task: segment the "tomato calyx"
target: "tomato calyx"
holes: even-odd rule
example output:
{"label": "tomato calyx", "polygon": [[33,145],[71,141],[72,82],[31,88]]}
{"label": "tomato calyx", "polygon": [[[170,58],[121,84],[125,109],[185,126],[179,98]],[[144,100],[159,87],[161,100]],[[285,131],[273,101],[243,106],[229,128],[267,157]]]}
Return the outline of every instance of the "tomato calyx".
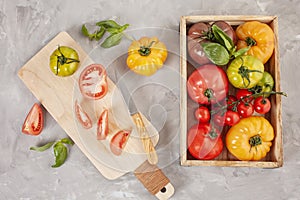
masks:
{"label": "tomato calyx", "polygon": [[213,140],[217,138],[219,135],[215,129],[216,128],[211,128],[213,129],[209,131],[206,135],[208,137]]}
{"label": "tomato calyx", "polygon": [[248,46],[255,46],[256,45],[256,41],[252,38],[251,37],[247,37],[246,40],[245,40]]}
{"label": "tomato calyx", "polygon": [[213,89],[209,88],[207,88],[204,92],[204,96],[206,96],[207,97],[209,102],[210,102],[213,97],[214,99],[214,93]]}
{"label": "tomato calyx", "polygon": [[65,64],[69,64],[75,62],[79,63],[80,61],[76,59],[67,57],[63,54],[60,48],[60,47],[59,45],[57,50],[59,51],[60,55],[55,55],[57,58],[57,64],[56,75],[58,75],[59,70],[60,66],[64,65]]}
{"label": "tomato calyx", "polygon": [[[251,82],[250,80],[249,73],[255,72],[259,73],[263,73],[262,71],[256,70],[251,70],[246,67],[248,66],[244,66],[244,61],[242,57],[240,57],[242,61],[242,63],[238,70],[238,74],[240,74],[242,78],[244,87],[247,88],[249,87],[247,86],[249,86]],[[246,79],[248,83],[246,85],[245,79]]]}
{"label": "tomato calyx", "polygon": [[151,41],[151,43],[147,46],[140,46],[140,49],[138,51],[141,56],[146,56],[150,55],[151,51],[151,47],[155,41]]}
{"label": "tomato calyx", "polygon": [[262,143],[262,139],[260,135],[254,135],[256,136],[252,136],[249,140],[249,145],[250,143],[251,147],[255,147],[255,146],[263,144]]}

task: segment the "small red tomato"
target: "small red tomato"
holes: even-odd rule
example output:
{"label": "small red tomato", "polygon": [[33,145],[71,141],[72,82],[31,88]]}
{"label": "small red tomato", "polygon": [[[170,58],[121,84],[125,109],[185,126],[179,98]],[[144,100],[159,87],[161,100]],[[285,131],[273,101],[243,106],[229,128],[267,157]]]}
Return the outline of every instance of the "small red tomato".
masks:
{"label": "small red tomato", "polygon": [[254,102],[254,108],[257,113],[261,114],[265,114],[270,111],[271,105],[271,104],[268,98],[261,96],[257,98],[256,98]]}
{"label": "small red tomato", "polygon": [[229,95],[226,99],[227,103],[227,109],[229,110],[233,110],[235,106],[235,102],[237,102],[237,97],[233,95]]}
{"label": "small red tomato", "polygon": [[200,107],[196,109],[195,114],[196,119],[200,122],[203,123],[208,122],[210,119],[210,112],[208,108],[204,106],[200,106]]}
{"label": "small red tomato", "polygon": [[121,155],[122,152],[125,147],[130,135],[131,131],[121,130],[113,136],[110,142],[110,149],[113,154],[117,156]]}
{"label": "small red tomato", "polygon": [[39,104],[35,103],[32,107],[27,116],[24,122],[22,127],[22,131],[24,134],[33,135],[39,135],[41,132],[43,128],[44,121],[43,118],[43,114],[41,106]]}
{"label": "small red tomato", "polygon": [[[243,99],[244,102],[251,102],[253,99],[253,97],[251,96],[253,93],[247,89],[238,89],[238,92],[237,90],[236,95],[237,99]],[[247,97],[248,96],[250,97]]]}
{"label": "small red tomato", "polygon": [[225,126],[225,116],[218,113],[219,114],[215,114],[213,117],[213,123],[218,126],[221,127]]}
{"label": "small red tomato", "polygon": [[250,103],[240,102],[237,107],[238,115],[239,113],[240,117],[244,118],[248,117],[252,115],[254,111],[253,105]]}
{"label": "small red tomato", "polygon": [[97,133],[97,139],[100,140],[105,140],[108,134],[109,129],[108,124],[108,111],[109,110],[105,109],[104,110],[101,114],[98,120]]}
{"label": "small red tomato", "polygon": [[240,121],[240,118],[238,113],[230,110],[228,110],[227,112],[226,110],[225,117],[224,121],[226,125],[232,126],[236,124]]}

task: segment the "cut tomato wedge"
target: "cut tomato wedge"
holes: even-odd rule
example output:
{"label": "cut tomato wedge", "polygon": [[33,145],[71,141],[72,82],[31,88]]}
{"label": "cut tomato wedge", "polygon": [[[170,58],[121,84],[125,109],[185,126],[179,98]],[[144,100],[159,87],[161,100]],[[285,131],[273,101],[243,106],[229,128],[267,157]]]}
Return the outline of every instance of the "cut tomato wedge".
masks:
{"label": "cut tomato wedge", "polygon": [[40,134],[42,130],[44,125],[43,112],[41,107],[39,104],[35,103],[29,112],[24,122],[22,127],[22,131],[24,134],[33,135],[38,135]]}
{"label": "cut tomato wedge", "polygon": [[81,92],[83,96],[89,99],[93,99],[95,100],[103,98],[106,94],[108,89],[107,80],[107,76],[105,68],[102,65],[98,64],[92,64],[88,66],[81,72],[81,74],[79,80],[79,87]]}
{"label": "cut tomato wedge", "polygon": [[108,134],[109,129],[108,128],[108,111],[106,108],[101,114],[98,121],[97,135],[97,139],[100,140],[105,140]]}
{"label": "cut tomato wedge", "polygon": [[75,104],[75,113],[78,120],[83,127],[83,128],[88,129],[92,127],[92,122],[90,118],[86,112],[85,112],[77,101],[76,99]]}
{"label": "cut tomato wedge", "polygon": [[121,155],[122,152],[125,147],[130,135],[131,131],[123,130],[121,130],[113,136],[110,142],[110,149],[113,154],[117,156]]}

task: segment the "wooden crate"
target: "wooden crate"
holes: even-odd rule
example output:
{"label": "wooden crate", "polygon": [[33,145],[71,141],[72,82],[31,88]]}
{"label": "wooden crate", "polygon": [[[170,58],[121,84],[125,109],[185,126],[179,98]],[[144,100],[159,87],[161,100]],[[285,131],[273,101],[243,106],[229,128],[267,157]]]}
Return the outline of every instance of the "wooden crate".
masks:
{"label": "wooden crate", "polygon": [[[187,29],[193,24],[199,22],[211,22],[220,20],[224,20],[233,26],[237,26],[243,22],[255,20],[266,23],[273,29],[275,36],[275,47],[273,55],[265,65],[265,70],[271,73],[275,82],[274,90],[280,91],[280,75],[279,60],[278,37],[278,20],[276,16],[182,16],[180,23],[180,46],[181,62],[180,60],[181,86],[180,108],[181,114],[181,130],[180,141],[181,165],[186,166],[225,166],[248,167],[275,168],[283,166],[282,126],[281,103],[281,95],[272,95],[270,100],[272,105],[271,111],[265,116],[270,122],[274,128],[275,136],[271,149],[267,156],[260,161],[239,161],[227,151],[224,143],[224,148],[222,153],[218,157],[213,160],[197,160],[190,155],[187,149],[187,132],[190,127],[197,122],[194,118],[193,113],[196,107],[196,104],[187,96],[186,82],[189,75],[195,68],[187,61],[189,61],[187,53]],[[223,131],[223,141],[224,141],[224,137],[228,128]],[[195,107],[189,105],[194,103]]]}

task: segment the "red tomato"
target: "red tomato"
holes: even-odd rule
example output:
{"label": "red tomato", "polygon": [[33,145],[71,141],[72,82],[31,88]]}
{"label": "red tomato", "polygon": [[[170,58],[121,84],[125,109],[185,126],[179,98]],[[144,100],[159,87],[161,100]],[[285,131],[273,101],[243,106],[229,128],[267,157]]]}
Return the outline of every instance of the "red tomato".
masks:
{"label": "red tomato", "polygon": [[87,66],[81,73],[79,80],[79,87],[81,92],[83,96],[89,99],[95,99],[95,100],[103,98],[106,94],[108,89],[107,80],[107,76],[105,68],[102,65],[98,64],[92,64],[88,66]]}
{"label": "red tomato", "polygon": [[219,114],[215,114],[213,117],[213,123],[218,126],[221,127],[225,126],[225,116],[218,113]]}
{"label": "red tomato", "polygon": [[261,96],[257,98],[256,98],[254,102],[254,108],[257,113],[261,114],[265,114],[270,111],[271,105],[271,104],[268,98]]}
{"label": "red tomato", "polygon": [[248,117],[252,115],[254,111],[253,105],[250,103],[240,102],[237,107],[237,110],[240,116],[240,117],[244,118]]}
{"label": "red tomato", "polygon": [[196,158],[199,159],[208,160],[213,159],[219,155],[222,151],[223,147],[223,143],[219,133],[218,130],[212,128],[212,126],[207,123],[203,123],[205,124],[200,124],[192,126],[190,129],[188,133],[188,149],[191,155]]}
{"label": "red tomato", "polygon": [[92,122],[88,114],[85,112],[77,101],[76,99],[75,104],[75,113],[78,120],[83,127],[84,128],[88,129],[92,127]]}
{"label": "red tomato", "polygon": [[39,135],[41,132],[43,128],[44,122],[43,116],[43,112],[41,107],[39,104],[35,103],[32,107],[27,116],[24,122],[22,127],[22,131],[24,134],[33,135]]}
{"label": "red tomato", "polygon": [[131,131],[121,130],[123,131],[120,131],[113,136],[110,142],[110,149],[113,154],[117,156],[121,155],[122,152],[129,138]]}
{"label": "red tomato", "polygon": [[101,114],[98,121],[97,134],[97,139],[100,140],[105,140],[108,134],[109,129],[108,128],[108,111],[106,108]]}
{"label": "red tomato", "polygon": [[228,91],[228,80],[226,74],[223,69],[215,65],[207,64],[198,68],[190,75],[188,79],[187,86],[188,93],[192,100],[200,104],[207,104],[219,102],[224,99],[227,95]]}
{"label": "red tomato", "polygon": [[226,110],[224,122],[227,125],[232,126],[236,124],[240,121],[240,118],[238,113],[230,110],[228,110],[227,112]]}
{"label": "red tomato", "polygon": [[[247,89],[238,89],[236,93],[237,100],[238,99],[242,99],[243,97],[243,101],[246,102],[251,102],[253,99],[253,97],[251,96],[253,93]],[[250,97],[247,97],[248,96]]]}
{"label": "red tomato", "polygon": [[233,95],[229,95],[226,99],[227,103],[227,109],[229,110],[233,110],[236,104],[233,103],[236,102],[237,102],[237,98]]}
{"label": "red tomato", "polygon": [[200,107],[196,109],[195,114],[196,119],[200,122],[203,123],[208,122],[210,119],[210,112],[208,108],[204,106],[200,106]]}

